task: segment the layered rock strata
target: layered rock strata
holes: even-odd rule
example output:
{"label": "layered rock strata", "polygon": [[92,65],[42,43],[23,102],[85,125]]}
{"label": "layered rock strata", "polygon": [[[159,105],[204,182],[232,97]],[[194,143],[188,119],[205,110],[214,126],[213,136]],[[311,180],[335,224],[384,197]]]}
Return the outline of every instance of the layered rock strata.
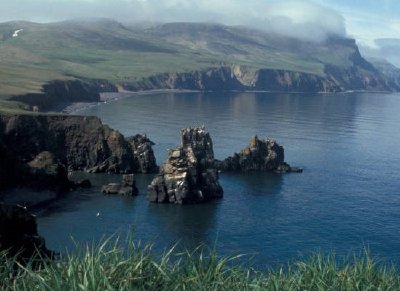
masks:
{"label": "layered rock strata", "polygon": [[302,172],[302,169],[293,167],[284,162],[284,149],[276,141],[269,139],[261,140],[255,135],[250,141],[248,146],[243,149],[238,153],[234,153],[234,155],[222,161],[216,161],[216,166],[219,170],[227,172],[231,171],[238,172],[260,171],[281,172]]}
{"label": "layered rock strata", "polygon": [[198,203],[205,202],[215,198],[221,198],[223,195],[223,190],[218,181],[219,178],[217,169],[215,168],[213,146],[211,138],[208,132],[203,128],[194,127],[196,128],[186,128],[181,130],[181,146],[169,151],[167,160],[160,170],[160,175],[155,178],[148,187],[148,199],[150,202],[183,204]]}

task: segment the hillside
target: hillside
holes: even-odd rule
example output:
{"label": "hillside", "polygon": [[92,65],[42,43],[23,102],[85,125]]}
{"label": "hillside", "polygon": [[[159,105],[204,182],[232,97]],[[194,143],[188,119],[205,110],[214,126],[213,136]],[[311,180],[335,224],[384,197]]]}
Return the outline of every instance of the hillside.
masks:
{"label": "hillside", "polygon": [[[228,74],[234,74],[238,65],[241,72],[253,72],[245,83],[235,75],[232,83],[241,83],[236,89],[280,89],[285,72],[289,72],[290,80],[285,80],[282,89],[290,91],[292,82],[300,82],[298,90],[314,91],[372,90],[391,91],[399,89],[397,85],[386,81],[384,76],[360,55],[355,40],[334,36],[322,43],[307,42],[247,28],[205,23],[175,23],[152,25],[124,25],[113,20],[101,19],[84,20],[42,24],[27,22],[9,22],[0,24],[0,105],[2,109],[14,110],[15,104],[3,100],[29,93],[40,93],[43,89],[43,85],[55,80],[106,80],[121,87],[132,89],[192,88],[190,84],[182,84],[181,79],[194,78],[192,73],[198,74],[200,85],[191,89],[215,89],[204,85],[203,74],[220,67],[228,68]],[[259,80],[261,75],[279,78],[271,84],[265,80]],[[303,84],[298,79],[298,73],[308,81]],[[321,83],[317,86],[308,86],[314,79]],[[258,70],[278,70],[278,72],[269,71],[259,74]]]}

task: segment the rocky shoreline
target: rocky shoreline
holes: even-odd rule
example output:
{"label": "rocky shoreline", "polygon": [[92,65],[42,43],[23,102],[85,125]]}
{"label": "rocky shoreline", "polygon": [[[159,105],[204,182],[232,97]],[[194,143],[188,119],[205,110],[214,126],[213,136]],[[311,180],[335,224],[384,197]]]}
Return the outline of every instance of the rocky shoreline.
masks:
{"label": "rocky shoreline", "polygon": [[[181,145],[169,151],[168,158],[159,171],[152,148],[153,143],[145,136],[141,135],[126,138],[118,132],[101,123],[99,118],[86,116],[16,115],[14,116],[0,116],[0,189],[19,187],[27,187],[42,191],[49,189],[61,193],[50,197],[48,191],[44,192],[49,199],[55,199],[65,191],[78,187],[90,187],[91,183],[87,180],[72,182],[69,178],[68,171],[84,170],[90,173],[112,173],[123,174],[121,183],[112,183],[104,186],[101,190],[104,194],[113,194],[133,196],[138,195],[134,173],[158,174],[148,186],[147,198],[149,202],[160,203],[185,204],[203,203],[223,197],[223,189],[218,180],[220,171],[246,172],[251,171],[268,171],[280,173],[291,172],[301,172],[301,169],[290,167],[284,160],[284,149],[274,141],[269,139],[261,140],[256,136],[251,139],[248,147],[222,161],[215,160],[212,139],[204,127],[190,127],[181,129]],[[0,249],[10,249],[12,254],[22,249],[21,259],[28,258],[34,254],[33,250],[38,250],[42,255],[51,257],[55,254],[47,249],[43,238],[38,235],[35,219],[24,207],[0,204],[0,222],[4,227],[0,227]]]}
{"label": "rocky shoreline", "polygon": [[384,78],[385,76],[363,60],[357,50],[353,57],[355,61],[354,65],[346,69],[339,69],[333,66],[325,66],[324,74],[320,75],[294,71],[270,69],[258,69],[237,65],[222,65],[195,71],[172,73],[164,73],[143,78],[132,83],[114,84],[107,80],[74,79],[70,80],[55,80],[42,85],[41,93],[29,93],[24,95],[14,96],[9,100],[23,103],[22,109],[35,112],[60,112],[68,114],[78,113],[84,107],[88,107],[103,102],[107,102],[133,94],[150,94],[160,92],[216,92],[229,91],[252,92],[321,93],[332,93],[352,91],[385,92],[393,92],[400,91],[400,85],[393,80]]}
{"label": "rocky shoreline", "polygon": [[74,186],[68,179],[68,171],[84,170],[89,172],[130,173],[149,173],[158,171],[153,151],[151,147],[152,143],[146,136],[138,135],[130,138],[126,138],[118,132],[101,123],[100,118],[84,116],[49,115],[0,115],[0,188],[20,186],[29,186],[34,188],[69,189]]}

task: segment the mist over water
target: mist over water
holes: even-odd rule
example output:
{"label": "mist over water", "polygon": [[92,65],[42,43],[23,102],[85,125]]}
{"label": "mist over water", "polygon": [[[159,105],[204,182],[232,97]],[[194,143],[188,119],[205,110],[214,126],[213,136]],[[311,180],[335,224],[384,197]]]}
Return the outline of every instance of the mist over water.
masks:
{"label": "mist over water", "polygon": [[138,175],[137,180],[140,193],[138,197],[103,196],[100,192],[101,185],[113,181],[119,181],[121,177],[114,175],[90,175],[94,185],[92,189],[68,193],[66,198],[53,203],[49,209],[39,213],[39,233],[45,237],[50,248],[59,249],[72,246],[70,235],[80,241],[89,241],[118,232],[124,233],[132,229],[136,239],[155,244],[154,248],[159,251],[178,242],[180,247],[194,248],[200,244],[215,245],[220,255],[240,253],[253,254],[255,263],[259,266],[285,262],[306,256],[317,250],[329,251],[333,249],[342,256],[369,246],[373,254],[384,260],[400,264],[400,182],[398,178],[400,171],[400,114],[400,94],[329,94],[323,95],[255,93],[162,93],[147,95],[136,95],[88,109],[84,114],[97,115],[107,124],[127,135],[146,133],[156,144],[154,148],[159,165],[166,159],[168,149],[179,145],[179,132],[182,127],[204,124],[213,138],[215,157],[221,159],[246,146],[250,138],[256,134],[261,138],[272,137],[285,147],[285,160],[293,166],[304,167],[303,174],[273,174],[269,173],[221,174],[220,181],[224,189],[224,198],[207,204],[182,206],[149,204],[146,199],[146,189],[153,175]]}

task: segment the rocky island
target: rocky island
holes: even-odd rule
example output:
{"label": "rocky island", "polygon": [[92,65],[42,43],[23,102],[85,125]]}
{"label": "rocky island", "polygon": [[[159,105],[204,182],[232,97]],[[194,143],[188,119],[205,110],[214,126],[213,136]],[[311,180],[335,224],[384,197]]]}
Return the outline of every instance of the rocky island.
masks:
{"label": "rocky island", "polygon": [[215,166],[212,140],[208,132],[202,127],[196,127],[192,128],[185,128],[181,130],[181,145],[175,149],[169,150],[168,159],[161,168],[160,175],[155,178],[148,187],[148,199],[150,202],[163,203],[188,204],[205,202],[215,198],[221,198],[223,195],[223,190],[218,181],[218,172]]}
{"label": "rocky island", "polygon": [[248,172],[252,171],[273,172],[281,173],[290,172],[302,172],[302,168],[292,167],[284,161],[284,148],[278,144],[275,140],[269,139],[261,140],[255,135],[250,141],[248,146],[243,149],[238,153],[234,153],[234,155],[221,161],[216,160],[216,167],[220,170],[226,172]]}

